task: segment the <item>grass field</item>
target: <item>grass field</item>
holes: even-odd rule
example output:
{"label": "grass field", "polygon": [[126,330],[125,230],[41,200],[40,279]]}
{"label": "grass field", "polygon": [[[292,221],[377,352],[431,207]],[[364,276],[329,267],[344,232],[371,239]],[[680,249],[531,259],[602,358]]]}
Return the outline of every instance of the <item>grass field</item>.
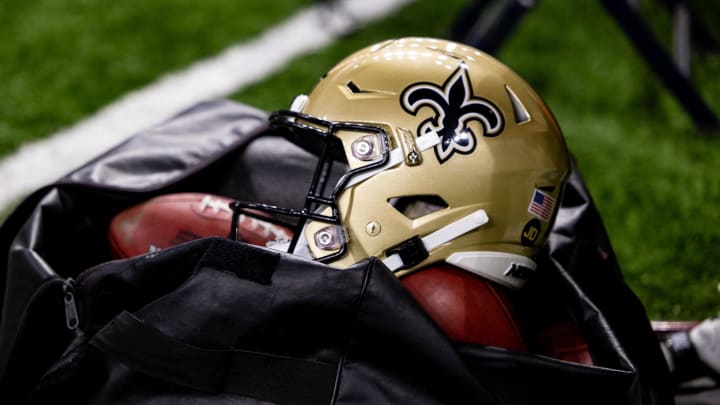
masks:
{"label": "grass field", "polygon": [[18,0],[0,0],[0,79],[0,157],[29,140],[41,138],[73,123],[123,95],[129,90],[148,84],[166,72],[182,68],[199,59],[212,56],[233,43],[253,37],[301,7],[312,4],[314,0],[289,0],[258,2],[243,2],[242,8],[235,2],[208,0],[201,3],[175,0],[129,1],[108,3],[99,1],[61,0],[30,2]]}
{"label": "grass field", "polygon": [[[543,1],[527,15],[497,56],[530,82],[546,100],[559,121],[606,224],[627,281],[645,303],[652,318],[661,319],[698,318],[716,315],[720,309],[718,254],[720,242],[720,175],[717,170],[720,159],[720,134],[699,133],[671,94],[663,87],[598,2],[564,1]],[[192,3],[170,0],[147,2],[132,1],[113,5],[84,1],[28,2],[0,0],[0,78],[0,104],[0,155],[11,153],[22,143],[45,136],[88,115],[129,90],[152,81],[162,73],[179,68],[252,36],[311,1],[248,2],[242,6],[218,0]],[[418,0],[397,14],[343,38],[327,48],[294,61],[286,69],[232,96],[239,101],[268,110],[286,108],[295,94],[308,92],[323,72],[351,51],[385,38],[411,35],[444,36],[465,1],[446,0],[439,11],[434,0]],[[720,54],[695,56],[693,78],[716,111],[720,114]],[[670,21],[656,2],[641,1],[662,40],[669,41]],[[709,16],[720,16],[717,6],[701,3]]]}

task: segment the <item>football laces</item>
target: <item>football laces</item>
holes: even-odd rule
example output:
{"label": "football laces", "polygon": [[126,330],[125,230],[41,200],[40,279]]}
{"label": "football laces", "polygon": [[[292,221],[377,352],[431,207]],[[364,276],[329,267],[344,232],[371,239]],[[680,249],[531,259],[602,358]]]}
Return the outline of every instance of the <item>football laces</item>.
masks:
{"label": "football laces", "polygon": [[[274,225],[268,222],[259,220],[255,218],[240,214],[238,219],[240,224],[241,223],[247,224],[249,220],[249,227],[254,231],[260,230],[265,237],[270,236],[276,240],[288,239],[289,237],[288,233]],[[205,195],[201,201],[198,209],[203,212],[209,209],[215,214],[224,213],[228,215],[232,215],[232,209],[224,201],[214,198],[210,195]]]}
{"label": "football laces", "polygon": [[201,201],[199,207],[199,211],[203,212],[208,209],[211,209],[213,214],[217,214],[221,212],[229,214],[227,215],[232,215],[232,211],[229,206],[222,201],[213,197],[209,195],[205,195]]}

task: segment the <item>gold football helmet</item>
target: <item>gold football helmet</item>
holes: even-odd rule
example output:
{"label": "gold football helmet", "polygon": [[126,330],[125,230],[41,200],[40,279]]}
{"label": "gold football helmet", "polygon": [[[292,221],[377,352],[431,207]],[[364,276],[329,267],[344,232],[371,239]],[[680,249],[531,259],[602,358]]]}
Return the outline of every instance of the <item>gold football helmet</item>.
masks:
{"label": "gold football helmet", "polygon": [[[258,204],[244,206],[300,217],[302,229],[290,244],[291,252],[305,244],[313,258],[341,268],[374,255],[399,277],[434,262],[444,261],[510,287],[519,287],[536,267],[533,257],[544,241],[554,219],[569,169],[568,155],[562,133],[547,106],[526,82],[498,60],[467,45],[431,38],[404,38],[378,43],[350,55],[326,73],[308,96],[297,96],[289,110],[271,114],[272,127],[286,132],[293,141],[318,155],[320,161],[303,208],[294,210]],[[346,169],[342,176],[332,178],[330,167],[339,160]]]}

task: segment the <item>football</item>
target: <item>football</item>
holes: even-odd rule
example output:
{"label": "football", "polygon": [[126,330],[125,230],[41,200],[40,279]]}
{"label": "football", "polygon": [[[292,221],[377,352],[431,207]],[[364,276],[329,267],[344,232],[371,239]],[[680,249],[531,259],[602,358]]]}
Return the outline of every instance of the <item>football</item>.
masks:
{"label": "football", "polygon": [[499,347],[519,351],[527,351],[527,344],[519,325],[517,316],[505,290],[500,286],[476,275],[448,264],[443,263],[408,274],[400,279],[402,283],[443,332],[453,341]]}
{"label": "football", "polygon": [[[203,237],[214,236],[228,237],[231,231],[232,211],[228,204],[234,200],[222,196],[199,193],[175,193],[156,197],[126,209],[115,216],[110,223],[108,234],[112,254],[117,258],[125,258],[145,254]],[[244,215],[240,215],[238,235],[241,241],[264,247],[268,242],[291,239],[292,232],[287,228]]]}
{"label": "football", "polygon": [[538,353],[546,356],[565,361],[589,365],[594,365],[593,360],[589,348],[579,327],[569,320],[562,320],[545,326],[537,332],[536,340]]}

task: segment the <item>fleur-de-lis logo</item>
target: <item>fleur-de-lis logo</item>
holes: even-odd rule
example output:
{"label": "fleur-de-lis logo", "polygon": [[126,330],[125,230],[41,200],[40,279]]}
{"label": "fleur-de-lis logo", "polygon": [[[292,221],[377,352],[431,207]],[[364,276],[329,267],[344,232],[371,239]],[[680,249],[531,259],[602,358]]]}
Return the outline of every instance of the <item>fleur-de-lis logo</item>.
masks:
{"label": "fleur-de-lis logo", "polygon": [[483,136],[492,137],[499,135],[504,127],[503,117],[497,107],[488,100],[474,96],[466,65],[462,62],[441,87],[433,83],[415,83],[404,89],[401,95],[401,103],[403,108],[412,115],[416,115],[422,107],[427,106],[434,110],[435,115],[421,122],[417,129],[418,136],[434,130],[440,137],[441,141],[435,148],[436,155],[440,163],[444,163],[456,152],[463,154],[472,153],[476,146],[477,141],[475,133],[467,124],[474,119],[480,122],[484,131]]}

